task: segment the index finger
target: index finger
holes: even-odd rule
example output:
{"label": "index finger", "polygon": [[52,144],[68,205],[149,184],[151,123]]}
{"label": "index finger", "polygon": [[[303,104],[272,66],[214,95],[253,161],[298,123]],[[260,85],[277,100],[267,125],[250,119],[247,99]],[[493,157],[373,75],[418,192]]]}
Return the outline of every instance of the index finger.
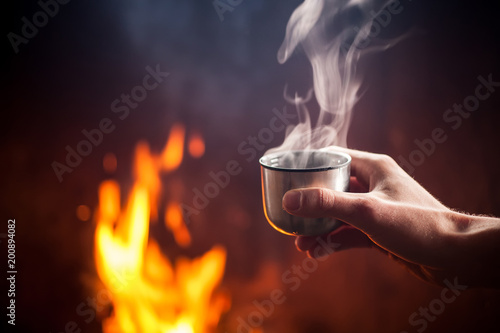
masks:
{"label": "index finger", "polygon": [[376,180],[383,178],[386,174],[386,170],[381,161],[388,158],[388,155],[378,154],[335,146],[330,146],[322,149],[341,152],[350,155],[352,159],[351,164],[351,176],[355,176],[359,183],[371,190]]}

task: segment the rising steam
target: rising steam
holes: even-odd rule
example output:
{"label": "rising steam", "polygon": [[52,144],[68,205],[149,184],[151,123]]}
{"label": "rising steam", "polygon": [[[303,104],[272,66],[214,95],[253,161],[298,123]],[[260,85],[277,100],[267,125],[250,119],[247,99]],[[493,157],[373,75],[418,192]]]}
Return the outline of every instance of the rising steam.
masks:
{"label": "rising steam", "polygon": [[[377,45],[370,40],[374,21],[378,14],[390,1],[356,0],[305,0],[293,13],[287,25],[285,38],[278,52],[278,61],[283,65],[300,43],[311,64],[313,72],[314,94],[320,107],[318,121],[313,127],[306,104],[312,97],[312,91],[304,98],[298,96],[290,97],[285,87],[285,99],[296,106],[299,117],[299,124],[288,127],[284,143],[280,146],[269,150],[266,154],[285,151],[318,149],[331,145],[346,146],[347,134],[351,119],[352,110],[359,97],[360,80],[356,73],[356,67],[360,57],[371,51],[386,49],[391,44]],[[367,48],[367,40],[371,44]]]}

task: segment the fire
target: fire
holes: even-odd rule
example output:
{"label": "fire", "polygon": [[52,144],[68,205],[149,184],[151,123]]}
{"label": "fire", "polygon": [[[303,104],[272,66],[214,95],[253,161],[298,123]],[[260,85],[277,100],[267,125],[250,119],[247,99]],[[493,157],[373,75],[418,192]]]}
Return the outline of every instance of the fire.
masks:
{"label": "fire", "polygon": [[169,138],[161,156],[162,159],[163,169],[167,171],[171,171],[177,169],[181,163],[183,158],[183,149],[184,145],[185,129],[183,125],[179,124],[176,124],[172,127]]}
{"label": "fire", "polygon": [[[221,314],[229,308],[230,300],[226,294],[214,292],[222,280],[225,268],[226,252],[222,246],[217,245],[200,257],[192,259],[181,257],[173,262],[163,254],[158,243],[149,236],[149,223],[157,218],[159,196],[161,189],[160,172],[173,170],[179,166],[182,161],[184,138],[184,126],[177,125],[172,128],[170,136],[163,152],[157,155],[150,152],[149,147],[145,142],[137,143],[134,170],[135,181],[123,211],[120,202],[120,185],[112,180],[103,181],[99,188],[99,203],[95,236],[95,259],[98,275],[104,285],[112,294],[113,314],[103,321],[103,332],[108,333],[116,332],[181,333],[209,332],[217,326]],[[179,202],[171,201],[166,205],[165,216],[165,225],[173,232],[176,242],[182,246],[190,246],[191,237],[182,217],[182,212]]]}
{"label": "fire", "polygon": [[175,202],[171,202],[167,207],[165,215],[165,226],[173,232],[176,242],[180,245],[184,247],[189,246],[191,242],[191,238],[188,230],[183,221],[182,211],[180,204]]}

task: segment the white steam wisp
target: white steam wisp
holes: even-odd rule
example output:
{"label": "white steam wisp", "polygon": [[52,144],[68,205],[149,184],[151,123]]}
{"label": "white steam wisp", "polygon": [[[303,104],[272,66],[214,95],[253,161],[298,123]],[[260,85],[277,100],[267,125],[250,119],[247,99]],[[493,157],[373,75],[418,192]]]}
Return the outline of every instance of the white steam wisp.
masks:
{"label": "white steam wisp", "polygon": [[[310,150],[323,148],[332,145],[345,146],[353,108],[359,97],[360,80],[356,73],[356,67],[360,57],[370,52],[387,49],[394,43],[379,44],[361,48],[360,45],[365,45],[376,16],[391,1],[355,0],[305,0],[292,14],[287,25],[285,38],[278,52],[278,62],[285,63],[300,44],[312,65],[314,88],[304,99],[298,96],[290,98],[285,87],[285,99],[296,106],[300,122],[295,126],[288,126],[284,142],[281,146],[268,150],[266,154],[299,150]],[[306,104],[312,97],[313,91],[320,108],[317,121],[313,126]]]}

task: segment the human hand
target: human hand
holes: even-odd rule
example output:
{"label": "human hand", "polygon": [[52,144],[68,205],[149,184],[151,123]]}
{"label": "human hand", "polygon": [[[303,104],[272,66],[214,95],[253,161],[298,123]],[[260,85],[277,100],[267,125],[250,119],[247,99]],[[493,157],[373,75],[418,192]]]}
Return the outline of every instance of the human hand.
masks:
{"label": "human hand", "polygon": [[[321,237],[339,245],[336,251],[352,248],[374,247],[387,254],[424,280],[437,284],[442,284],[444,279],[457,277],[470,285],[500,287],[498,258],[500,251],[500,220],[495,218],[472,216],[456,212],[443,205],[412,178],[389,156],[336,147],[330,147],[326,148],[347,153],[352,156],[351,171],[351,192],[340,192],[322,188],[312,188],[293,190],[286,193],[283,199],[283,208],[291,214],[304,217],[318,217],[329,216],[344,221],[347,225]],[[318,255],[317,248],[325,243],[316,237],[300,236],[296,240],[296,247],[312,256]],[[492,269],[490,260],[494,260]]]}

